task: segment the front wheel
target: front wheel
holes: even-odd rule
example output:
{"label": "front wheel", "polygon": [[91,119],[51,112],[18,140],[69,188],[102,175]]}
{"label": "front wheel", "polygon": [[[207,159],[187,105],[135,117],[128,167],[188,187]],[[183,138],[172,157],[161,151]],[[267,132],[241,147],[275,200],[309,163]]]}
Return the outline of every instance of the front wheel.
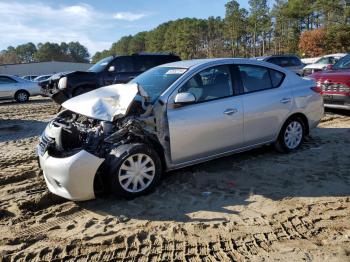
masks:
{"label": "front wheel", "polygon": [[287,153],[297,150],[301,145],[304,139],[305,133],[305,125],[302,119],[298,117],[297,117],[289,119],[284,125],[275,144],[275,148],[280,152]]}
{"label": "front wheel", "polygon": [[109,161],[110,170],[109,173],[109,184],[111,193],[117,196],[120,196],[128,198],[132,198],[149,193],[158,183],[160,179],[162,171],[161,162],[157,153],[153,149],[153,148],[144,144],[132,144],[122,153],[118,152],[118,148],[111,151]]}

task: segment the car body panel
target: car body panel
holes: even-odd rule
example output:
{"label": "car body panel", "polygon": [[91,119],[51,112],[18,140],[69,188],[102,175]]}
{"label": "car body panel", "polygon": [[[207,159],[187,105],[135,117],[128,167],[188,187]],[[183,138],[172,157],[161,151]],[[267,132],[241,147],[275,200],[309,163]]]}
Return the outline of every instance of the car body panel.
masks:
{"label": "car body panel", "polygon": [[35,83],[31,81],[23,79],[19,77],[7,75],[0,75],[0,77],[5,77],[13,80],[13,82],[11,83],[0,83],[0,99],[3,99],[14,98],[15,95],[17,91],[22,90],[28,91],[27,92],[31,95],[29,96],[41,95],[41,90],[37,83]]}
{"label": "car body panel", "polygon": [[[159,66],[164,67],[186,68],[186,71],[163,91],[154,105],[148,106],[144,113],[136,118],[145,124],[145,134],[151,132],[157,139],[164,155],[164,170],[171,170],[199,163],[226,155],[251,149],[263,145],[272,143],[276,140],[283,125],[288,118],[296,114],[300,114],[307,119],[309,128],[315,127],[323,116],[323,103],[321,95],[310,88],[316,86],[314,81],[304,79],[289,71],[270,63],[244,59],[206,59],[177,62]],[[274,88],[248,93],[234,92],[233,95],[193,104],[179,105],[174,102],[179,89],[190,79],[201,71],[217,65],[231,65],[231,74],[236,66],[241,64],[250,65],[257,65],[276,70],[286,75],[281,85]],[[98,156],[81,150],[70,157],[56,158],[44,152],[39,156],[46,181],[51,191],[64,197],[76,200],[86,200],[94,197],[92,184],[93,178],[100,166],[107,162],[103,156]],[[82,192],[76,191],[78,180],[87,178],[87,183]],[[84,105],[75,102],[74,108],[69,108],[76,111]],[[225,114],[226,109],[235,109],[233,114]],[[55,141],[59,133],[55,132],[51,134]],[[121,125],[123,118],[114,120]],[[104,89],[100,89],[103,94],[108,96]],[[99,117],[96,119],[107,120]],[[50,135],[49,131],[44,133]],[[136,119],[133,115],[131,119]]]}
{"label": "car body panel", "polygon": [[80,151],[72,156],[64,158],[57,158],[49,156],[47,152],[43,155],[39,155],[40,166],[42,169],[46,183],[50,191],[55,194],[65,198],[77,201],[87,200],[95,198],[94,189],[94,180],[97,170],[104,160],[93,155],[85,151]]}

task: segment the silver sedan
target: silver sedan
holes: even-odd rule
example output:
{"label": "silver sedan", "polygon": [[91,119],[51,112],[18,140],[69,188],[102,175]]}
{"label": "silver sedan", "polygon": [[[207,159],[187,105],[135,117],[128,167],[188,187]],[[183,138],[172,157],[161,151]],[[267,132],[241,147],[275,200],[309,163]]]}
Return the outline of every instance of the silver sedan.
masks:
{"label": "silver sedan", "polygon": [[49,190],[57,195],[74,200],[83,200],[92,199],[99,190],[105,189],[116,195],[127,197],[134,197],[147,193],[157,185],[163,172],[184,167],[272,143],[278,151],[287,153],[298,149],[306,135],[318,124],[324,113],[322,97],[315,90],[315,83],[311,80],[302,79],[294,73],[272,64],[248,59],[206,59],[176,62],[156,67],[138,76],[128,84],[107,86],[73,98],[62,104],[66,109],[50,122],[42,136],[38,148],[40,163]]}
{"label": "silver sedan", "polygon": [[28,80],[19,77],[7,75],[0,75],[0,99],[14,99],[18,102],[23,103],[21,102],[26,102],[28,101],[30,96],[41,95],[41,90],[38,84]]}

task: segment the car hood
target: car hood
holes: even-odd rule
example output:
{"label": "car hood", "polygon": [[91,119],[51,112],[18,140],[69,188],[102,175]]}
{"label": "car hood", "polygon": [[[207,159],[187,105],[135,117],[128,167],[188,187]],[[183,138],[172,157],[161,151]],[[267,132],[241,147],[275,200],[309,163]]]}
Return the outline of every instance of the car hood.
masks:
{"label": "car hood", "polygon": [[139,90],[137,84],[114,84],[116,85],[105,86],[78,96],[72,98],[63,103],[62,106],[67,109],[76,113],[95,119],[106,121],[113,121],[117,119],[122,117],[128,113],[129,108],[133,101]]}
{"label": "car hood", "polygon": [[317,80],[325,80],[344,81],[349,81],[350,79],[350,71],[349,69],[345,70],[345,69],[343,70],[339,70],[325,71],[317,72],[309,76],[309,77],[313,78]]}

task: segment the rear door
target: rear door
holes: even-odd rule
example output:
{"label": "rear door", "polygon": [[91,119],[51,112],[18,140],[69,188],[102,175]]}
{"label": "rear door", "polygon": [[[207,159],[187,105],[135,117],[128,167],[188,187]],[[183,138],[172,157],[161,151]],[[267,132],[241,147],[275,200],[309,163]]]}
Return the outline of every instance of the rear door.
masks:
{"label": "rear door", "polygon": [[231,65],[221,65],[208,68],[196,74],[176,91],[176,94],[186,92],[192,93],[196,98],[196,102],[192,104],[180,106],[176,106],[173,101],[169,101],[167,113],[170,134],[171,156],[174,164],[179,164],[226,152],[241,146],[243,142],[243,119],[242,96],[236,96],[234,91],[237,87],[236,81],[232,81]]}
{"label": "rear door", "polygon": [[0,97],[13,97],[15,92],[16,92],[18,84],[17,81],[9,77],[5,76],[0,76]]}
{"label": "rear door", "polygon": [[242,65],[236,65],[241,77],[241,91],[243,99],[244,117],[244,137],[245,145],[248,146],[266,142],[274,139],[279,130],[281,123],[290,112],[292,105],[292,94],[291,89],[284,86],[283,81],[285,76],[284,73],[261,66],[249,65]]}

